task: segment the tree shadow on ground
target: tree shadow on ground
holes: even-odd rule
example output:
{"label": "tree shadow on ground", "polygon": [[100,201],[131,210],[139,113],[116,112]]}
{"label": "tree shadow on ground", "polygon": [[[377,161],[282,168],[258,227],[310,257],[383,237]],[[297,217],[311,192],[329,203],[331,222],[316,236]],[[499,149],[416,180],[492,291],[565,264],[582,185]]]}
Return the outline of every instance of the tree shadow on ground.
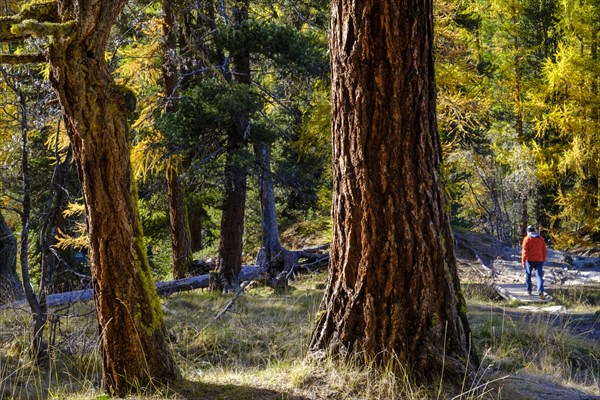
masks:
{"label": "tree shadow on ground", "polygon": [[[511,375],[500,379],[489,385],[488,389],[493,389],[489,396],[493,399],[530,400],[600,400],[600,396],[584,392],[576,388],[564,386],[554,381],[552,377],[548,376],[536,375],[520,373]],[[502,374],[496,374],[497,376],[492,376],[488,377],[489,381],[500,376]]]}
{"label": "tree shadow on ground", "polygon": [[247,386],[230,384],[221,385],[185,380],[170,387],[170,390],[185,399],[194,400],[309,400],[309,398],[300,396],[285,392]]}

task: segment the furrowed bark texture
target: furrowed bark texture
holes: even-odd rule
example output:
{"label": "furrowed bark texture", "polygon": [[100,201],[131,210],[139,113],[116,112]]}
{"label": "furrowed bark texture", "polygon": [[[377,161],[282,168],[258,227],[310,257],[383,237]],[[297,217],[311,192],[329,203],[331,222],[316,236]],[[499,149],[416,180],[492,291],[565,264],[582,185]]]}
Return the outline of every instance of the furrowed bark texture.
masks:
{"label": "furrowed bark texture", "polygon": [[396,359],[418,379],[428,381],[440,375],[443,369],[458,376],[475,356],[469,345],[470,332],[456,268],[452,236],[444,207],[441,171],[441,150],[436,124],[434,71],[432,51],[432,2],[428,0],[369,0],[358,2],[350,0],[333,0],[330,45],[332,73],[332,125],[334,170],[333,231],[329,281],[311,344],[312,352],[326,351],[339,356],[350,354],[363,356],[382,364]]}
{"label": "furrowed bark texture", "polygon": [[71,140],[84,195],[90,244],[90,258],[92,266],[92,280],[103,353],[103,378],[106,389],[113,394],[120,395],[145,386],[153,380],[170,380],[179,376],[168,346],[160,303],[153,284],[143,244],[142,235],[135,199],[137,194],[132,183],[129,161],[128,132],[126,122],[127,105],[123,91],[115,85],[104,58],[106,43],[111,27],[125,4],[126,0],[91,0],[83,1],[59,1],[59,11],[63,20],[76,20],[78,25],[70,38],[55,38],[49,49],[52,84],[59,98]]}

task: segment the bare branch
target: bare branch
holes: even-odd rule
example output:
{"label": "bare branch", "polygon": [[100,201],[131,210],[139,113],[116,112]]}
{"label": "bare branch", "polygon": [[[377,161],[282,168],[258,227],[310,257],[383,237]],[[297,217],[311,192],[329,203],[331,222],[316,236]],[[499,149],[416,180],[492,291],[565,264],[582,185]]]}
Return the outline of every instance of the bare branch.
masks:
{"label": "bare branch", "polygon": [[10,54],[0,54],[0,64],[16,65],[19,64],[44,63],[46,62],[46,56],[43,54],[24,54],[20,55]]}
{"label": "bare branch", "polygon": [[64,37],[69,35],[76,26],[76,22],[72,20],[61,23],[47,22],[41,22],[29,19],[21,22],[15,25],[11,28],[11,32],[19,36],[24,37],[32,36],[35,37]]}
{"label": "bare branch", "polygon": [[41,23],[56,23],[60,21],[58,11],[57,0],[49,0],[51,1],[34,2],[24,5],[19,13],[12,16],[0,17],[0,42],[5,42],[18,41],[30,35],[30,32],[26,32],[21,30],[14,31],[13,27],[27,20],[34,20]]}

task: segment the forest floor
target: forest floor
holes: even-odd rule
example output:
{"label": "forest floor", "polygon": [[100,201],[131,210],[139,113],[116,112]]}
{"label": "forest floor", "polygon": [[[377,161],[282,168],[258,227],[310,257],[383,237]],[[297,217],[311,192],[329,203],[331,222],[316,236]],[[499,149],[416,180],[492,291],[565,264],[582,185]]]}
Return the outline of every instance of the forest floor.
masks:
{"label": "forest floor", "polygon": [[[153,395],[132,397],[138,399],[274,400],[278,399],[301,400],[339,399],[348,400],[384,399],[452,399],[453,395],[437,388],[414,386],[407,377],[398,377],[388,372],[342,365],[332,360],[318,361],[305,358],[315,317],[318,311],[326,279],[325,272],[299,276],[286,293],[275,293],[267,287],[252,287],[218,320],[213,319],[231,302],[232,296],[201,290],[177,293],[163,299],[163,309],[175,356],[184,376],[184,382],[157,390]],[[596,259],[551,251],[547,269],[547,289],[552,297],[547,303],[508,301],[497,295],[494,284],[521,284],[524,272],[514,266],[518,252],[481,235],[459,233],[457,252],[459,271],[468,305],[468,315],[476,347],[482,360],[477,391],[463,388],[463,395],[454,399],[557,400],[600,399],[600,292],[597,277],[600,272]],[[49,328],[52,362],[50,371],[39,370],[30,360],[28,353],[31,317],[25,307],[0,310],[0,399],[107,399],[100,386],[101,357],[92,301],[54,308]],[[290,249],[322,243],[323,236],[313,240],[283,243]],[[304,237],[296,226],[293,236]]]}

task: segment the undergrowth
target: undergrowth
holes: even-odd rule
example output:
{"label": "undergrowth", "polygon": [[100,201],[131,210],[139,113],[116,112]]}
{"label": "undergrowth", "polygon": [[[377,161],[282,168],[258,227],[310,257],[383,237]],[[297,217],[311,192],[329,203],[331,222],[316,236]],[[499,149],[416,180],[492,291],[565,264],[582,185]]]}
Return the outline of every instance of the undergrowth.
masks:
{"label": "undergrowth", "polygon": [[[420,387],[408,378],[409,374],[393,374],[390,369],[362,367],[329,359],[306,359],[314,317],[317,312],[323,291],[324,274],[296,280],[288,292],[279,295],[264,287],[251,289],[234,303],[233,308],[216,321],[212,319],[231,301],[231,296],[207,291],[180,293],[163,300],[163,308],[175,356],[185,379],[174,385],[158,388],[143,399],[287,399],[298,400],[321,399],[451,399],[454,395],[446,390],[447,382],[431,387]],[[465,290],[469,305],[469,318],[477,348],[483,361],[475,386],[464,386],[460,399],[513,398],[500,395],[506,377],[522,374],[545,374],[562,386],[576,386],[584,393],[600,394],[600,344],[570,330],[573,322],[558,316],[529,315],[491,300],[488,288],[484,286],[473,286]],[[103,399],[107,397],[101,390],[101,357],[92,302],[54,311],[56,315],[48,329],[51,352],[50,368],[46,372],[33,365],[27,352],[31,317],[28,312],[17,309],[0,310],[0,398],[5,399]]]}

